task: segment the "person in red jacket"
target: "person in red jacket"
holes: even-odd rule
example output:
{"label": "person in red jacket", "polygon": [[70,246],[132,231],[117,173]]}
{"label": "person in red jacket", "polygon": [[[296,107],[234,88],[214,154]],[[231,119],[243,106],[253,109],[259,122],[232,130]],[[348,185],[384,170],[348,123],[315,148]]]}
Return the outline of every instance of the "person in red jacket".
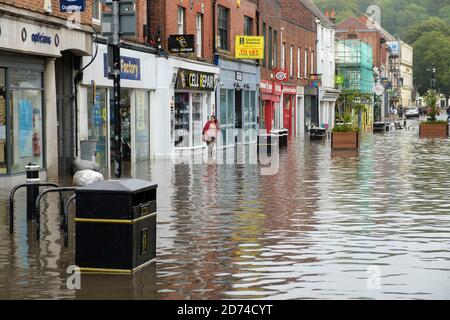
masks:
{"label": "person in red jacket", "polygon": [[211,158],[213,154],[213,150],[215,143],[216,143],[219,130],[219,124],[217,118],[213,114],[210,119],[205,125],[202,132],[204,142],[205,141],[206,141],[208,148],[208,157]]}

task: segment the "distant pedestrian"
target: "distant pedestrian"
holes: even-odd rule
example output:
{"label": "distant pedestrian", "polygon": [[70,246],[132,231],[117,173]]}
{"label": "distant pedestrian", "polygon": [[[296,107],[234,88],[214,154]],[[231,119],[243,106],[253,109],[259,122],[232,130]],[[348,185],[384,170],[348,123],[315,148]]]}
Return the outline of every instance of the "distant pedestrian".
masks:
{"label": "distant pedestrian", "polygon": [[217,138],[219,130],[219,124],[217,118],[213,114],[210,119],[205,125],[202,132],[203,137],[203,141],[205,141],[208,147],[208,157],[212,159],[213,153],[213,149],[217,141]]}

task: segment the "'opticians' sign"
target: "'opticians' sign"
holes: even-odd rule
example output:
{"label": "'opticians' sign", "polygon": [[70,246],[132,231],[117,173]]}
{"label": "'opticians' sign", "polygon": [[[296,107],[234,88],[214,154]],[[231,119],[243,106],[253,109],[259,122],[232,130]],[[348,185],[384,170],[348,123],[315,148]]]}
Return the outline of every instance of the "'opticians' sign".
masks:
{"label": "'opticians' sign", "polygon": [[176,85],[176,89],[185,90],[195,90],[210,91],[214,91],[215,84],[214,83],[215,76],[211,73],[207,73],[189,70],[183,69],[179,69],[178,72]]}
{"label": "'opticians' sign", "polygon": [[75,11],[79,12],[83,12],[85,8],[85,0],[60,0],[60,11],[63,12],[71,12]]}
{"label": "'opticians' sign", "polygon": [[[140,59],[122,56],[120,57],[121,73],[121,80],[132,80],[141,81],[141,66]],[[108,79],[108,57],[106,52],[104,55],[104,77]]]}

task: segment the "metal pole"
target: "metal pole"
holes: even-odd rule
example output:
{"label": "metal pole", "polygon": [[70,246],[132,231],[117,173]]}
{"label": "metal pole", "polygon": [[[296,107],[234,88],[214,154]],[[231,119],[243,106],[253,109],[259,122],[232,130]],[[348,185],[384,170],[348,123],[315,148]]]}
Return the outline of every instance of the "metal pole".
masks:
{"label": "metal pole", "polygon": [[120,76],[121,72],[120,53],[120,34],[119,36],[120,28],[119,5],[119,0],[113,0],[112,6],[113,20],[113,43],[114,47],[113,56],[114,61],[113,65],[114,85],[114,128],[115,150],[114,154],[115,172],[115,177],[120,179],[122,172],[122,147],[121,126],[120,103]]}
{"label": "metal pole", "polygon": [[36,199],[39,193],[39,187],[34,184],[40,182],[39,175],[39,171],[40,167],[35,163],[30,163],[25,167],[26,171],[26,180],[27,184],[32,184],[27,187],[27,220],[29,221],[34,219],[34,208]]}

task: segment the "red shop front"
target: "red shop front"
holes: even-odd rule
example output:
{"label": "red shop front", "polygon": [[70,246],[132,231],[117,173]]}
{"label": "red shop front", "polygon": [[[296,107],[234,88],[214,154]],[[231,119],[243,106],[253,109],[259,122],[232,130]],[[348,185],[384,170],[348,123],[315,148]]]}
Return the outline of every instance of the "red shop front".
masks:
{"label": "red shop front", "polygon": [[290,85],[283,85],[283,118],[284,128],[288,130],[290,136],[291,136],[296,134],[295,130],[296,108],[296,101],[297,87]]}
{"label": "red shop front", "polygon": [[279,120],[277,122],[276,111],[279,107],[280,101],[280,97],[282,94],[282,84],[270,81],[262,80],[260,84],[260,89],[262,105],[262,109],[260,113],[260,129],[266,129],[267,133],[269,133],[275,127],[279,126]]}

